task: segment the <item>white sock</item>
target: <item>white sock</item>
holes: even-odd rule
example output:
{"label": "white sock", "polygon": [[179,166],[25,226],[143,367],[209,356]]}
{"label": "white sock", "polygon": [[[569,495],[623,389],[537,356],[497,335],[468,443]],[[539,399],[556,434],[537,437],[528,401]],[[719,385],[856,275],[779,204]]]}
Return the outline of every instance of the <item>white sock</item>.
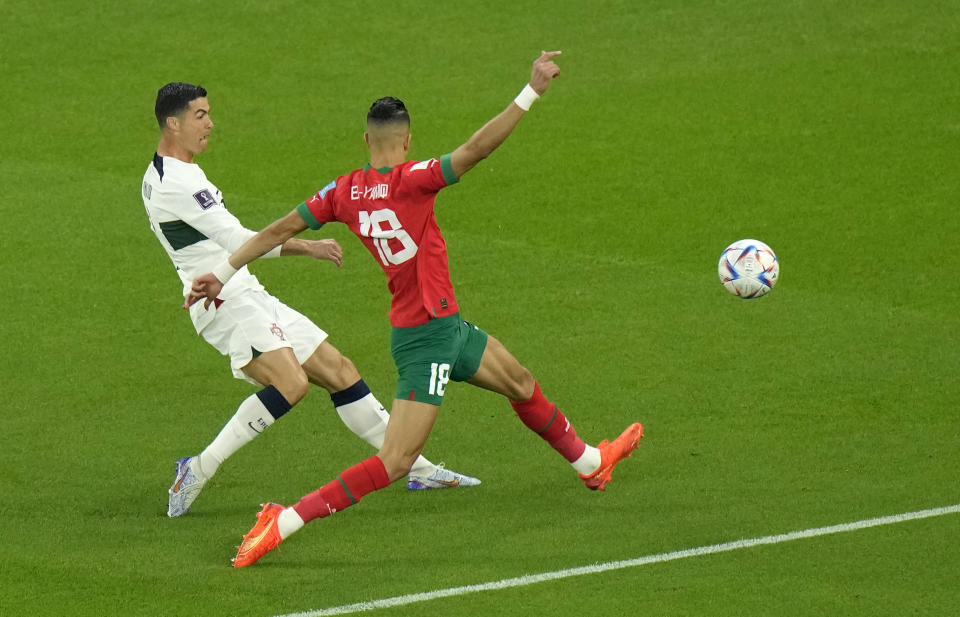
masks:
{"label": "white sock", "polygon": [[291,507],[286,507],[277,518],[277,523],[278,531],[282,539],[286,539],[290,535],[304,526],[304,522],[297,512]]}
{"label": "white sock", "polygon": [[[371,392],[356,401],[335,406],[341,419],[348,428],[363,440],[379,450],[382,446],[389,416],[385,409]],[[410,473],[419,476],[429,476],[436,470],[436,466],[422,455],[417,458],[412,467]]]}
{"label": "white sock", "polygon": [[587,475],[591,474],[597,470],[601,463],[601,455],[599,450],[595,447],[586,444],[585,452],[575,461],[571,463],[575,470],[582,475]]}
{"label": "white sock", "polygon": [[243,401],[235,414],[227,423],[216,437],[199,456],[200,470],[208,479],[214,475],[223,461],[262,432],[274,422],[274,418],[261,401],[257,395],[253,394]]}

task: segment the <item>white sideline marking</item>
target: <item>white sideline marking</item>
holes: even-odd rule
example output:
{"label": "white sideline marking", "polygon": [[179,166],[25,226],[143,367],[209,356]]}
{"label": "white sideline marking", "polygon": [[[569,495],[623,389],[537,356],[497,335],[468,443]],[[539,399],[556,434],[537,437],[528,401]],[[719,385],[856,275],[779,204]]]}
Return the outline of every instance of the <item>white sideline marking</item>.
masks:
{"label": "white sideline marking", "polygon": [[382,599],[282,615],[276,617],[320,617],[349,614],[399,606],[472,593],[518,587],[565,578],[676,560],[685,558],[719,553],[851,531],[956,513],[960,513],[960,504],[798,531],[750,539],[745,539],[625,560],[602,563],[563,570],[523,576],[485,583],[455,587]]}

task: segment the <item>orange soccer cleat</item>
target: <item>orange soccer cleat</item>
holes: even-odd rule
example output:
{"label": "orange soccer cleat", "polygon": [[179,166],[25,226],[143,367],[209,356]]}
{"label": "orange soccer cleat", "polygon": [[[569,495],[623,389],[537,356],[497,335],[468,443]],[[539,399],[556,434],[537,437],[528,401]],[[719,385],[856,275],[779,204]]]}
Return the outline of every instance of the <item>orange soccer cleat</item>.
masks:
{"label": "orange soccer cleat", "polygon": [[605,486],[611,479],[613,469],[621,460],[630,456],[632,452],[638,445],[643,433],[643,426],[639,423],[633,423],[622,434],[611,443],[607,440],[603,440],[597,447],[601,454],[601,463],[597,470],[588,475],[579,474],[581,479],[590,490],[604,490]]}
{"label": "orange soccer cleat", "polygon": [[274,503],[262,504],[262,510],[257,513],[258,520],[250,532],[244,536],[236,556],[233,560],[233,568],[239,568],[251,565],[279,545],[282,540],[277,523],[278,516],[285,508],[281,505]]}

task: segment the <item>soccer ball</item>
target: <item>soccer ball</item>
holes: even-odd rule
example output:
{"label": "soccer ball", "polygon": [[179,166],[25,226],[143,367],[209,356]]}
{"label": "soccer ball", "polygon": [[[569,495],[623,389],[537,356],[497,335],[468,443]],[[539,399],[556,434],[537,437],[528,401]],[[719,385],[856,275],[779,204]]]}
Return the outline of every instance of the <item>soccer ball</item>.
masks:
{"label": "soccer ball", "polygon": [[718,273],[722,284],[732,294],[745,299],[759,298],[769,292],[777,282],[779,271],[779,263],[777,257],[767,244],[754,239],[744,239],[733,243],[725,249],[721,255],[718,266]]}

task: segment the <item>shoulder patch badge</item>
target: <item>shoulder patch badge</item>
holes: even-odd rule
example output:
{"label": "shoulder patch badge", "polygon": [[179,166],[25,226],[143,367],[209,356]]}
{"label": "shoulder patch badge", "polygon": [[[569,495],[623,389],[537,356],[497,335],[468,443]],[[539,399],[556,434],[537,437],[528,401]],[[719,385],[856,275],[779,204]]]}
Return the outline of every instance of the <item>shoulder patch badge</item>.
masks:
{"label": "shoulder patch badge", "polygon": [[210,191],[204,189],[194,194],[193,196],[201,208],[205,210],[213,206],[217,203]]}
{"label": "shoulder patch badge", "polygon": [[324,199],[327,192],[331,190],[336,188],[336,179],[322,188],[317,194],[320,199]]}

